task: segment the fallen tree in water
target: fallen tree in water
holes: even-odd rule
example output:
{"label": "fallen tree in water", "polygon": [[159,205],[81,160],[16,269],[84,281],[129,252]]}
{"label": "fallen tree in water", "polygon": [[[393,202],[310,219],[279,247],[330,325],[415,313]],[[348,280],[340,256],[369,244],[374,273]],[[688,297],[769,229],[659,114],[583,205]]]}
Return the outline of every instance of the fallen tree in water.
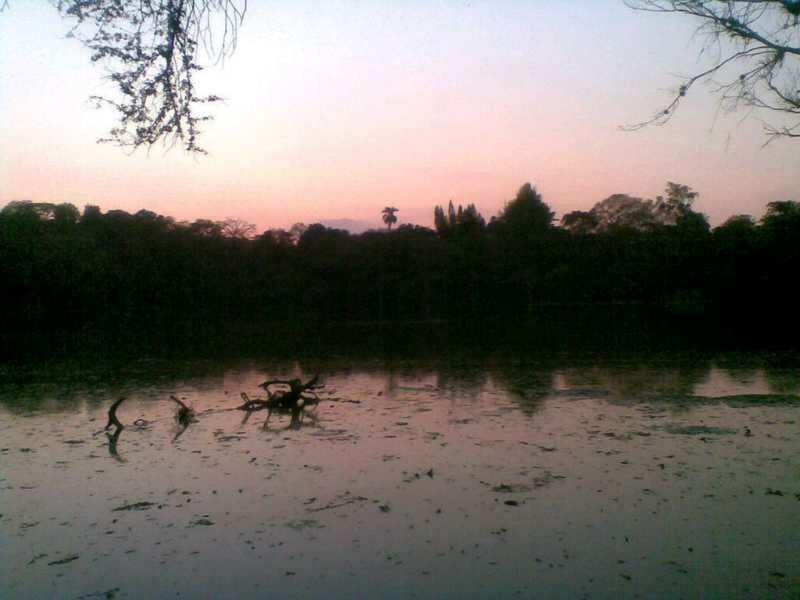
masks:
{"label": "fallen tree in water", "polygon": [[[319,381],[319,375],[304,383],[301,379],[278,379],[266,381],[257,386],[265,390],[267,397],[263,399],[250,399],[245,392],[240,393],[244,403],[237,407],[221,410],[240,410],[245,411],[244,424],[253,413],[263,410],[269,411],[262,428],[267,429],[272,412],[292,416],[288,428],[296,429],[300,427],[307,408],[317,406],[320,401],[316,391],[324,386]],[[122,461],[117,451],[117,443],[124,426],[117,416],[116,411],[126,398],[122,397],[112,403],[108,410],[108,421],[104,429],[109,441],[109,452],[116,459]],[[174,418],[177,429],[172,441],[175,442],[197,418],[194,409],[173,394],[168,398],[178,406]],[[140,429],[146,429],[152,422],[142,419],[138,419],[134,424]]]}
{"label": "fallen tree in water", "polygon": [[[319,383],[319,376],[317,375],[304,384],[300,379],[282,380],[268,380],[258,385],[267,393],[267,399],[250,399],[246,393],[241,394],[244,403],[236,408],[246,412],[243,422],[247,421],[252,413],[261,410],[267,410],[268,414],[263,426],[266,430],[273,411],[292,415],[292,420],[290,426],[299,426],[305,409],[310,406],[315,406],[320,402],[316,390],[324,385]],[[280,385],[283,389],[271,389]]]}
{"label": "fallen tree in water", "polygon": [[[117,448],[118,441],[124,426],[117,417],[116,412],[119,407],[126,398],[123,396],[118,399],[109,407],[108,414],[108,421],[104,429],[106,435],[108,439],[108,447],[110,455],[115,459],[121,462],[124,462],[118,453]],[[113,431],[108,431],[112,429],[113,427]]]}
{"label": "fallen tree in water", "polygon": [[116,429],[121,430],[125,427],[118,419],[116,415],[116,411],[122,403],[127,397],[122,396],[117,400],[109,407],[108,414],[108,422],[103,430],[107,431],[113,427],[118,428]]}
{"label": "fallen tree in water", "polygon": [[175,395],[171,395],[170,399],[178,405],[178,409],[175,418],[177,428],[177,432],[173,438],[173,442],[177,440],[185,431],[191,423],[196,422],[195,414],[194,410],[179,399]]}

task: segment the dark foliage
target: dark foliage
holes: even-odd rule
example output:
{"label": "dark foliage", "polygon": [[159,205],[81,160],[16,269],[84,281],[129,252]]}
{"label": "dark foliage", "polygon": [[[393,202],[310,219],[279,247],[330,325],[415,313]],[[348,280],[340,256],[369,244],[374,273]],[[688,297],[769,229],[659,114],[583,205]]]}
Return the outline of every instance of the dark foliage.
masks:
{"label": "dark foliage", "polygon": [[684,186],[668,187],[674,194],[647,204],[660,220],[641,212],[642,201],[624,201],[640,219],[603,226],[607,201],[557,227],[552,224],[552,211],[528,184],[488,226],[474,206],[435,210],[436,230],[411,225],[356,235],[317,224],[253,235],[252,227],[240,221],[181,223],[146,210],[131,214],[116,209],[105,213],[88,205],[81,215],[74,206],[14,201],[0,211],[0,277],[4,283],[1,330],[69,329],[88,324],[211,322],[347,322],[431,320],[469,321],[490,316],[534,315],[546,306],[638,304],[697,314],[718,309],[793,313],[792,280],[800,269],[800,204],[791,201],[771,203],[760,222],[740,214],[710,232],[705,218],[689,208],[690,190]]}

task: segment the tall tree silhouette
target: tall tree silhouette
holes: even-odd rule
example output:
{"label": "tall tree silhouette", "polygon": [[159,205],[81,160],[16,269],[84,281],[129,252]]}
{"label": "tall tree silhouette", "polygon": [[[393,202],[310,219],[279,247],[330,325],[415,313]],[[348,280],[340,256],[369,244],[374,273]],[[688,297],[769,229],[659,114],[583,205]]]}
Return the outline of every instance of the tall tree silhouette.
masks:
{"label": "tall tree silhouette", "polygon": [[548,230],[551,226],[554,213],[547,204],[543,202],[542,197],[530,183],[525,183],[519,190],[514,200],[508,202],[497,219],[508,233],[516,236],[523,237],[540,234]]}
{"label": "tall tree silhouette", "polygon": [[387,226],[390,231],[392,226],[398,220],[395,214],[400,209],[393,207],[386,206],[382,211],[382,217],[383,221]]}

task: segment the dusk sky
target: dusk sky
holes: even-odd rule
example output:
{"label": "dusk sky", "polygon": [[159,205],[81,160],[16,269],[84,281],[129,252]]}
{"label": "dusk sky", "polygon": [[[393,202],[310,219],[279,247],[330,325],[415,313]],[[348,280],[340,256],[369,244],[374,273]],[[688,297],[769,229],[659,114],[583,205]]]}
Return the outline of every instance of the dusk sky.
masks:
{"label": "dusk sky", "polygon": [[251,0],[236,53],[222,65],[210,66],[201,77],[202,92],[223,95],[227,103],[209,107],[215,119],[204,127],[201,143],[211,154],[197,157],[158,147],[131,155],[114,146],[95,143],[115,123],[112,111],[92,109],[87,97],[109,89],[102,68],[90,63],[88,50],[65,36],[70,26],[48,2],[14,2],[0,17],[0,205],[20,199],[135,211],[145,208],[182,220],[242,218],[262,229],[343,217],[380,223],[380,210],[387,205],[399,207],[399,221],[430,225],[435,204],[474,203],[487,219],[497,213],[523,182],[531,181],[559,216],[574,209],[585,210],[615,192],[651,198],[662,192],[667,180],[688,184],[701,194],[696,206],[715,225],[737,212],[761,216],[767,202],[800,198],[800,142],[778,140],[765,148],[760,114],[723,114],[708,87],[697,87],[668,126],[623,133],[618,126],[645,119],[669,100],[669,90],[701,66],[692,20],[635,12],[618,0],[290,2]]}

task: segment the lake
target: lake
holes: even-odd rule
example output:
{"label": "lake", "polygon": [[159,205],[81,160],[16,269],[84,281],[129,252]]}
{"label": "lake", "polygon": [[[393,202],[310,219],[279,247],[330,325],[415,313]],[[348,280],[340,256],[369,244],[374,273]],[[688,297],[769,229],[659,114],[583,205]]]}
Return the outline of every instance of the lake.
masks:
{"label": "lake", "polygon": [[[651,351],[536,355],[320,356],[289,360],[262,358],[56,360],[4,367],[0,382],[0,595],[11,598],[309,598],[583,598],[800,598],[800,361],[795,353]],[[264,398],[258,384],[267,379],[308,378],[320,374],[319,402],[293,423],[288,415],[254,412],[245,421],[240,394]],[[111,402],[125,396],[117,414],[125,427],[115,440],[103,430]],[[180,432],[170,394],[194,408],[196,421]]]}

